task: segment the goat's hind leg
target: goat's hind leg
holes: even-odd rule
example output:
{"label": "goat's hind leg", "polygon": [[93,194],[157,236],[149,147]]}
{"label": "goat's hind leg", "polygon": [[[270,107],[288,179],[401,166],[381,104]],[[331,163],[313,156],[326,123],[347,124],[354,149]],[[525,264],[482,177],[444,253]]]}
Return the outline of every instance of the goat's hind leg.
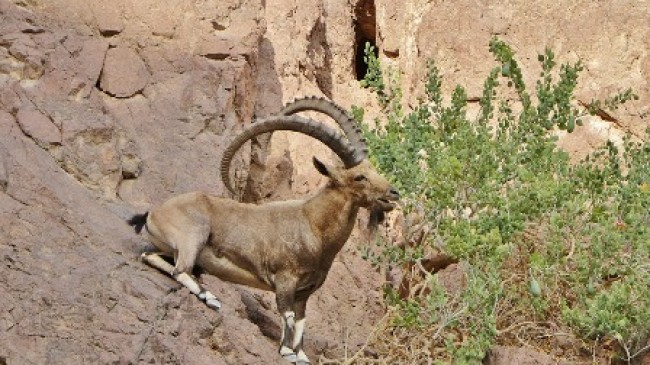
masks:
{"label": "goat's hind leg", "polygon": [[214,294],[204,289],[190,274],[183,272],[178,273],[177,268],[173,266],[162,257],[163,253],[156,253],[146,252],[141,255],[142,260],[151,266],[173,277],[177,281],[186,287],[209,307],[216,310],[221,307],[221,303]]}
{"label": "goat's hind leg", "polygon": [[145,252],[141,254],[141,259],[150,266],[159,270],[173,277],[174,271],[174,266],[165,260],[162,256],[169,256],[165,253],[161,252]]}

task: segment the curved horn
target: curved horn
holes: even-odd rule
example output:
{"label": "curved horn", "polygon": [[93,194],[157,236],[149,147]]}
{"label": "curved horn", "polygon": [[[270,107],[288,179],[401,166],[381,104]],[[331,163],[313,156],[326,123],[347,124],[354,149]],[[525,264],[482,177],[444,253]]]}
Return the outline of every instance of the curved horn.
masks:
{"label": "curved horn", "polygon": [[298,99],[286,104],[280,112],[280,114],[287,115],[291,115],[303,111],[315,111],[320,112],[334,119],[344,132],[352,145],[363,152],[365,158],[368,153],[368,148],[365,140],[362,136],[362,132],[360,128],[344,109],[331,101],[324,98],[312,96]]}
{"label": "curved horn", "polygon": [[257,122],[241,132],[231,143],[224,152],[221,163],[221,178],[226,188],[234,194],[234,190],[230,182],[229,172],[231,162],[235,154],[246,141],[258,135],[279,130],[284,130],[293,131],[305,134],[317,139],[326,145],[336,153],[343,162],[346,168],[348,168],[358,165],[366,156],[361,156],[362,152],[354,146],[348,142],[346,138],[338,131],[322,123],[306,118],[298,116],[272,116]]}

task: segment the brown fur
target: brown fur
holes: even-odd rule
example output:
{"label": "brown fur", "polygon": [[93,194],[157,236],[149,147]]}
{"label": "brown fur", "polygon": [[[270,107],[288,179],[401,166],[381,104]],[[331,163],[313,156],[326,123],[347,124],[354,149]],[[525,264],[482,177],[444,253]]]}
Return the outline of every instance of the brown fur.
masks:
{"label": "brown fur", "polygon": [[[295,200],[276,202],[260,205],[241,203],[228,199],[195,192],[174,197],[150,211],[147,226],[152,243],[165,253],[177,253],[177,272],[190,272],[195,262],[208,272],[224,280],[268,290],[275,290],[274,276],[280,272],[287,272],[299,279],[298,288],[310,288],[309,294],[321,285],[334,258],[347,240],[352,230],[359,207],[369,207],[379,198],[393,200],[397,198],[386,180],[378,174],[368,162],[351,169],[329,168],[330,182],[319,194],[305,201]],[[355,176],[365,174],[367,181],[354,181]]]}
{"label": "brown fur", "polygon": [[[372,208],[390,211],[399,196],[384,177],[378,174],[368,160],[348,169],[328,166],[315,159],[314,163],[319,172],[329,177],[329,182],[319,193],[310,199],[275,202],[259,205],[242,203],[198,192],[190,193],[174,197],[150,211],[146,225],[151,242],[164,253],[173,254],[176,258],[175,274],[190,273],[196,263],[207,272],[227,281],[276,292],[279,313],[296,312],[296,321],[304,318],[305,306],[308,297],[322,285],[336,255],[341,249],[351,234],[359,208]],[[282,345],[291,347],[284,338]]]}

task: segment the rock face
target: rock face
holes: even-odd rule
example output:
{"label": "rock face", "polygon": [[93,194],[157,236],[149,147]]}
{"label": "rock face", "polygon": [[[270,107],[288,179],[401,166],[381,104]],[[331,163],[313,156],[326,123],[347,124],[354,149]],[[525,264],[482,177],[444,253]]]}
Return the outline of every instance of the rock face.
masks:
{"label": "rock face", "polygon": [[[141,48],[142,59],[137,54],[135,44],[90,34],[80,27],[58,25],[56,9],[23,8],[2,0],[0,6],[0,307],[0,364],[85,364],[168,363],[185,364],[274,363],[276,345],[261,333],[259,327],[249,320],[242,290],[216,281],[210,285],[229,306],[219,313],[207,309],[170,279],[142,265],[136,258],[146,245],[123,222],[131,212],[140,211],[180,190],[203,189],[219,194],[216,157],[229,135],[251,120],[254,97],[253,60],[224,59],[216,62],[184,50],[172,51],[153,46]],[[113,34],[120,28],[109,22],[100,27],[102,34]],[[120,100],[101,91],[105,87]],[[197,174],[198,167],[211,172]]]}
{"label": "rock face", "polygon": [[[189,1],[176,3],[177,8],[156,8],[158,2],[123,1],[108,9],[98,2],[74,1],[47,1],[37,6],[0,1],[0,282],[0,364],[92,363],[259,364],[278,363],[277,346],[280,330],[273,295],[226,284],[204,275],[205,284],[224,301],[220,312],[210,311],[174,281],[142,264],[137,258],[147,245],[123,221],[133,213],[141,212],[175,194],[196,189],[223,195],[218,166],[225,143],[257,113],[267,113],[280,107],[283,98],[272,95],[279,83],[271,58],[260,59],[258,54],[273,55],[272,47],[263,39],[262,1],[240,1],[235,5],[213,0],[199,5]],[[336,262],[326,287],[309,303],[306,348],[313,358],[321,354],[336,357],[361,345],[375,318],[381,313],[376,274],[366,275],[367,265],[351,247],[345,257]],[[235,162],[235,168],[245,181],[248,159],[246,150]],[[184,13],[185,21],[169,15]]]}
{"label": "rock face", "polygon": [[131,97],[135,94],[143,90],[149,80],[150,76],[145,64],[139,56],[133,49],[124,47],[118,47],[107,50],[105,61],[99,85],[100,89],[112,96],[119,97]]}
{"label": "rock face", "polygon": [[[277,364],[277,341],[280,331],[272,295],[227,284],[207,275],[202,280],[225,304],[220,312],[210,311],[174,281],[140,263],[137,258],[146,244],[124,224],[124,219],[178,193],[196,190],[222,195],[218,164],[223,150],[234,134],[254,118],[277,112],[283,103],[304,95],[326,95],[348,108],[352,105],[364,106],[370,119],[379,113],[373,96],[360,88],[357,79],[363,76],[358,60],[366,41],[376,44],[382,63],[401,69],[405,95],[417,97],[426,58],[435,57],[449,90],[457,83],[467,84],[469,96],[476,96],[491,65],[487,49],[488,39],[498,34],[516,49],[528,82],[537,75],[536,54],[548,45],[558,53],[559,61],[584,59],[586,87],[580,96],[584,101],[633,86],[642,101],[616,112],[617,123],[590,118],[588,127],[564,138],[566,148],[581,151],[608,137],[618,137],[622,128],[638,133],[647,127],[650,67],[649,9],[632,0],[608,2],[577,1],[540,4],[523,1],[478,5],[474,2],[358,0],[313,1],[279,0],[190,1],[118,0],[111,2],[80,0],[0,1],[0,308],[0,364],[168,363],[173,364]],[[382,313],[380,288],[383,278],[359,257],[358,249],[368,238],[358,232],[338,257],[323,288],[309,301],[306,344],[310,356],[341,357],[358,349]],[[237,158],[235,169],[241,187],[252,201],[293,197],[312,193],[323,182],[310,163],[312,155],[334,159],[331,153],[308,138],[277,132],[272,139],[260,138]],[[490,363],[508,363],[511,350],[495,349]]]}
{"label": "rock face", "polygon": [[[529,92],[534,92],[535,82],[541,69],[536,57],[548,47],[555,52],[557,64],[582,60],[585,67],[580,76],[577,92],[578,99],[586,103],[594,99],[603,98],[631,87],[638,93],[640,100],[612,113],[615,120],[605,121],[597,117],[587,118],[584,128],[578,128],[574,133],[561,135],[560,146],[575,155],[580,155],[609,139],[620,142],[623,130],[641,136],[649,124],[647,115],[650,110],[647,100],[650,96],[650,30],[647,26],[650,16],[650,10],[636,1],[593,2],[582,0],[573,2],[561,1],[552,4],[532,3],[524,1],[502,2],[481,6],[472,1],[440,2],[413,1],[412,9],[398,10],[398,15],[407,26],[396,32],[381,32],[389,37],[385,42],[390,45],[400,38],[400,58],[394,61],[405,74],[403,86],[411,99],[422,93],[420,81],[425,73],[425,64],[428,59],[435,60],[445,81],[444,88],[447,96],[458,82],[467,87],[468,97],[480,96],[485,78],[495,64],[487,46],[491,38],[496,36],[510,44],[516,52]],[[393,29],[390,16],[380,27]],[[399,6],[386,2],[385,7],[389,9]]]}
{"label": "rock face", "polygon": [[46,145],[61,144],[61,131],[55,126],[51,120],[37,110],[26,108],[21,108],[16,115],[16,120],[25,135],[33,139],[38,145]]}
{"label": "rock face", "polygon": [[[628,130],[640,137],[648,126],[650,87],[650,28],[646,26],[650,18],[650,9],[633,0],[594,2],[587,0],[532,4],[526,1],[493,2],[411,0],[396,2],[387,0],[313,1],[308,4],[284,0],[269,0],[266,7],[267,37],[275,47],[275,67],[282,81],[282,93],[287,100],[294,95],[314,92],[329,95],[348,108],[352,105],[365,107],[367,119],[372,120],[379,112],[373,96],[360,89],[355,79],[361,77],[355,67],[356,61],[363,55],[361,42],[369,41],[378,47],[380,61],[400,74],[401,86],[407,101],[413,102],[423,94],[422,82],[427,60],[432,58],[440,68],[445,96],[450,94],[457,84],[465,85],[469,97],[480,97],[484,80],[495,63],[488,49],[489,40],[495,36],[509,43],[515,51],[530,92],[534,91],[535,81],[540,71],[537,55],[549,47],[555,52],[557,63],[583,61],[585,68],[580,77],[578,98],[586,103],[632,87],[641,99],[612,113],[616,121],[605,121],[597,117],[587,118],[585,126],[568,135],[562,135],[560,146],[578,156],[609,139],[620,141],[623,131]],[[309,190],[314,184],[312,175],[301,166],[310,166],[297,152],[288,156],[296,165],[293,175],[294,190]],[[274,145],[280,146],[271,159],[282,159],[286,145],[293,151],[304,151],[305,143],[301,139],[276,136]],[[318,80],[331,80],[331,87],[322,87],[326,84]],[[327,46],[317,47],[323,41]]]}

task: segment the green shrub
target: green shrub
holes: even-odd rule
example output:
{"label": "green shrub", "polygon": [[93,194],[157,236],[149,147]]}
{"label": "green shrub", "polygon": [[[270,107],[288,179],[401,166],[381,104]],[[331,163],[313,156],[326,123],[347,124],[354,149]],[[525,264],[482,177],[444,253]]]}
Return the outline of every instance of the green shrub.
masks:
{"label": "green shrub", "polygon": [[[622,358],[632,358],[650,336],[650,143],[626,139],[620,151],[611,141],[579,163],[572,164],[567,153],[556,148],[556,130],[573,131],[587,114],[637,99],[630,89],[603,101],[594,101],[586,108],[579,108],[573,97],[582,63],[562,64],[557,72],[553,52],[548,48],[538,58],[542,70],[533,95],[529,94],[513,51],[505,42],[493,38],[489,47],[497,62],[485,80],[478,117],[470,119],[467,114],[467,96],[463,86],[456,86],[448,102],[443,98],[441,77],[434,61],[430,61],[424,87],[425,97],[407,113],[402,112],[398,82],[383,83],[381,66],[375,57],[369,64],[370,79],[363,84],[376,90],[386,113],[376,129],[365,131],[373,160],[403,194],[404,213],[419,211],[430,229],[422,243],[397,246],[384,242],[379,253],[364,252],[364,256],[379,265],[409,265],[427,256],[445,253],[464,263],[468,284],[458,296],[452,298],[433,279],[427,279],[428,294],[401,298],[388,289],[386,299],[394,312],[391,334],[402,336],[404,345],[418,333],[436,328],[431,345],[446,349],[446,361],[456,363],[479,363],[493,344],[534,332],[550,323],[568,327],[583,340],[610,338],[618,342]],[[519,99],[514,101],[500,95],[511,88]],[[363,117],[363,111],[355,107],[355,116]]]}

